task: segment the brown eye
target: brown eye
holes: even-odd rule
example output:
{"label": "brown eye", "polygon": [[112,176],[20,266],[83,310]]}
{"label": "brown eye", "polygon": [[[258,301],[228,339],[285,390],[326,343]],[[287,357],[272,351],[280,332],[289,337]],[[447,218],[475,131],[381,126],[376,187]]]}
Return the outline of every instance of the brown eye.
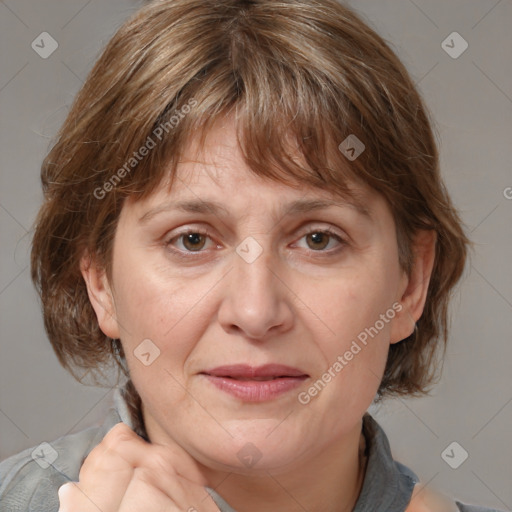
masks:
{"label": "brown eye", "polygon": [[326,248],[329,243],[331,237],[329,234],[321,232],[314,232],[306,235],[306,240],[309,248],[313,250],[321,250]]}
{"label": "brown eye", "polygon": [[205,245],[206,241],[206,237],[200,233],[188,233],[181,236],[183,245],[187,250],[192,251],[198,251],[202,249]]}

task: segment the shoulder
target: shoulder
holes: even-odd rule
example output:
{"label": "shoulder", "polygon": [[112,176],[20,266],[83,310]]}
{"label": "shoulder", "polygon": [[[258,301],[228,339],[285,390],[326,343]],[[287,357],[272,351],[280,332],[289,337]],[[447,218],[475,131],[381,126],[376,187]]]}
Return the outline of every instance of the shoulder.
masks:
{"label": "shoulder", "polygon": [[405,512],[501,512],[498,510],[472,505],[468,505],[452,499],[421,484],[417,484],[414,489],[409,505]]}
{"label": "shoulder", "polygon": [[456,501],[456,505],[458,506],[460,512],[501,512],[500,510],[493,508],[488,508],[480,506],[470,505],[464,504],[460,502]]}
{"label": "shoulder", "polygon": [[[74,434],[65,436],[49,443],[44,443],[24,451],[7,459],[0,463],[0,496],[1,510],[29,512],[33,511],[44,512],[57,511],[59,507],[57,492],[60,486],[69,481],[77,481],[81,465],[88,454],[103,438],[111,427],[121,421],[119,415],[115,410],[111,410],[101,427],[93,427]],[[43,503],[45,508],[40,508]]]}

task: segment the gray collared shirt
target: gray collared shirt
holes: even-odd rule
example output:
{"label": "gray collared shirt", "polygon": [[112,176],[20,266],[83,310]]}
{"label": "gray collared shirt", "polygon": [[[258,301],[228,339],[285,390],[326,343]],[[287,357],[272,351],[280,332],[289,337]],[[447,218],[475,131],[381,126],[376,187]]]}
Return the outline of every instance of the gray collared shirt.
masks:
{"label": "gray collared shirt", "polygon": [[[123,422],[132,428],[134,424],[122,394],[118,388],[115,398],[115,407],[111,409],[102,425],[60,438],[50,443],[44,443],[35,448],[31,448],[11,457],[0,463],[0,512],[59,512],[58,488],[69,481],[78,481],[80,468],[85,458],[115,424]],[[393,460],[388,440],[383,430],[370,415],[366,414],[363,419],[363,432],[365,436],[368,461],[362,489],[353,512],[404,512],[409,502],[414,486],[418,481],[417,476],[407,467]],[[208,489],[221,512],[236,512],[213,489]],[[460,512],[500,512],[495,509],[489,509],[471,506],[456,502]]]}

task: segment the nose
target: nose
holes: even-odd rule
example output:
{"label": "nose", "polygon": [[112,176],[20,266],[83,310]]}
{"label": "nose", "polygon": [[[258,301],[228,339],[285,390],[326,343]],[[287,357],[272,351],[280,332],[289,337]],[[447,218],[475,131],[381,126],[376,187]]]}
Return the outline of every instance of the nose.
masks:
{"label": "nose", "polygon": [[224,281],[223,297],[218,312],[218,320],[225,331],[232,334],[237,333],[253,340],[262,340],[270,336],[280,333],[284,333],[292,327],[294,318],[292,303],[294,294],[279,271],[280,267],[276,262],[277,258],[272,256],[269,249],[264,249],[256,260],[250,262],[238,254],[234,254],[234,268],[229,272]]}

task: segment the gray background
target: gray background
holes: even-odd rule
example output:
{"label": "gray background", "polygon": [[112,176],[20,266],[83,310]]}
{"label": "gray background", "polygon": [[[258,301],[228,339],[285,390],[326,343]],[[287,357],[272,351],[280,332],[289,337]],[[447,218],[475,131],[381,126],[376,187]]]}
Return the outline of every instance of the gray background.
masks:
{"label": "gray background", "polygon": [[[354,0],[350,2],[393,46],[412,73],[426,99],[436,123],[446,183],[476,245],[473,258],[453,304],[453,327],[442,379],[430,398],[388,401],[372,410],[387,432],[396,458],[413,468],[426,483],[461,500],[510,510],[512,506],[512,445],[510,438],[512,419],[512,275],[510,268],[512,256],[512,176],[509,151],[512,131],[512,4],[511,0]],[[138,4],[135,0],[7,0],[0,2],[0,41],[1,47],[0,104],[1,110],[0,269],[0,459],[28,447],[98,423],[111,403],[112,389],[85,387],[77,383],[59,366],[45,335],[37,298],[29,279],[28,256],[31,226],[41,200],[39,166],[74,97],[103,45]],[[447,465],[440,453],[455,440],[469,453],[469,458],[455,470]],[[50,57],[44,60],[30,47],[33,40],[46,30],[60,45]],[[453,60],[443,49],[440,43],[455,30],[470,44],[461,56]],[[453,452],[456,459],[461,455],[459,447]]]}

